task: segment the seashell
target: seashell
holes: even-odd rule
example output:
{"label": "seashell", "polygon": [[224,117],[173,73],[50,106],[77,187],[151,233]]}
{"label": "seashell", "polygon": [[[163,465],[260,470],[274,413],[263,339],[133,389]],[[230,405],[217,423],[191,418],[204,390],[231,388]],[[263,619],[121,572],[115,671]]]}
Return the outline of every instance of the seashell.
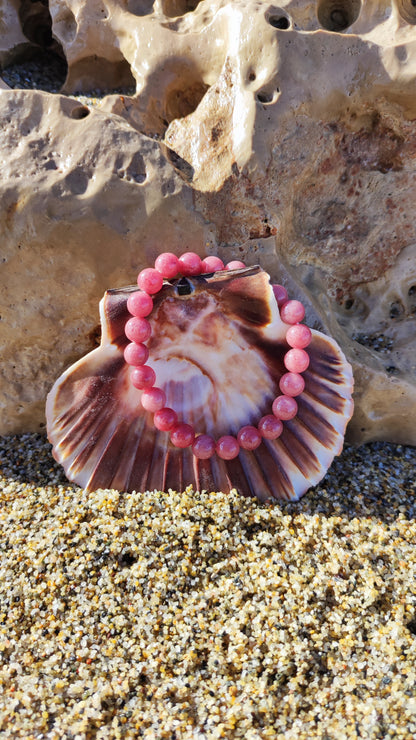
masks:
{"label": "seashell", "polygon": [[[196,489],[228,491],[234,487],[244,495],[256,496],[263,501],[271,498],[296,500],[324,476],[334,457],[341,452],[346,426],[353,412],[352,394],[353,382],[351,367],[334,340],[313,329],[309,347],[310,365],[304,373],[305,389],[297,398],[298,412],[294,419],[284,422],[282,435],[276,440],[263,439],[259,447],[253,451],[241,450],[237,458],[227,461],[214,456],[207,460],[195,459],[190,448],[180,449],[171,444],[168,433],[159,431],[153,425],[153,415],[142,408],[140,402],[141,392],[130,383],[130,368],[125,362],[123,353],[127,342],[123,327],[130,316],[126,308],[127,298],[138,286],[107,291],[100,304],[102,331],[101,345],[74,364],[57,380],[48,396],[46,409],[48,437],[53,446],[54,457],[64,468],[68,478],[89,491],[99,488],[112,488],[122,491],[182,489],[190,484]],[[271,412],[271,405],[279,390],[279,380],[286,371],[283,360],[288,347],[285,337],[288,326],[283,323],[268,275],[258,266],[164,282],[161,290],[155,297],[151,316],[152,336],[148,343],[151,358],[147,363],[156,371],[157,383],[167,394],[167,405],[175,409],[180,420],[191,423],[198,432],[211,434],[216,439],[224,434],[236,434],[242,425],[258,423],[261,417]]]}

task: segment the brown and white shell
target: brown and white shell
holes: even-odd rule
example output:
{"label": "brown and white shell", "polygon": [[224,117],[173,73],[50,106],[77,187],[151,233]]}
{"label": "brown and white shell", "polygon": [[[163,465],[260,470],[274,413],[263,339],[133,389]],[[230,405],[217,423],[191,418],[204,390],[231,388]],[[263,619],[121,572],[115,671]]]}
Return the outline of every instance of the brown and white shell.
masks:
{"label": "brown and white shell", "polygon": [[[89,491],[99,488],[112,488],[120,491],[181,490],[191,484],[196,489],[228,491],[233,488],[261,499],[297,499],[324,476],[333,459],[342,449],[345,429],[353,410],[352,393],[353,381],[351,368],[335,341],[315,330],[309,348],[310,366],[304,373],[305,391],[297,398],[298,414],[293,420],[284,422],[284,429],[278,440],[264,440],[255,451],[241,450],[236,460],[225,461],[215,456],[208,460],[196,460],[190,448],[178,449],[171,444],[168,433],[158,431],[153,425],[152,414],[143,410],[140,402],[141,392],[130,383],[130,368],[125,362],[123,352],[127,342],[123,327],[130,316],[125,303],[137,286],[107,291],[100,304],[102,331],[101,345],[70,367],[56,382],[48,396],[46,409],[48,434],[56,460],[63,465],[68,478]],[[282,322],[269,277],[259,266],[166,282],[155,298],[151,316],[152,336],[148,343],[150,354],[149,364],[156,372],[156,385],[165,389],[168,406],[173,407],[181,420],[192,424],[198,433],[207,433],[217,438],[225,434],[236,434],[241,426],[258,422],[262,416],[271,412],[272,401],[279,393],[279,381],[285,370],[283,360],[288,347],[285,337],[288,326]]]}

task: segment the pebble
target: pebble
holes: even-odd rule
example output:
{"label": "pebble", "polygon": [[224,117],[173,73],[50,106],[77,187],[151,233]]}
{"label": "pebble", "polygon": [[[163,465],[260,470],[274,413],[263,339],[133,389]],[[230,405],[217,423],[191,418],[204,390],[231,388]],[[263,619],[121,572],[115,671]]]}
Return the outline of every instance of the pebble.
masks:
{"label": "pebble", "polygon": [[416,738],[416,596],[415,449],[381,443],[345,449],[320,485],[298,502],[266,505],[233,493],[182,491],[130,493],[100,490],[90,494],[69,483],[51,456],[50,445],[40,433],[0,438],[0,653],[0,736],[30,740],[105,740],[137,738],[176,740],[257,739]]}

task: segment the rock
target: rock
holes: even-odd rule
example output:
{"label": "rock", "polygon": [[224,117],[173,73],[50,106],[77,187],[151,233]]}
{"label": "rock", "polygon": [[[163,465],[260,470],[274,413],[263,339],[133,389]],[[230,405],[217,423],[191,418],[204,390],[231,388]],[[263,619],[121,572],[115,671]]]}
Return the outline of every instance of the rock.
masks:
{"label": "rock", "polygon": [[[105,290],[133,282],[138,270],[167,248],[178,253],[186,249],[259,263],[307,305],[308,323],[333,335],[354,366],[356,411],[349,427],[349,439],[356,443],[379,439],[416,444],[416,360],[415,64],[416,10],[410,0],[372,4],[328,0],[284,3],[280,9],[258,2],[168,0],[95,3],[50,0],[50,18],[41,2],[19,15],[21,30],[16,32],[16,3],[6,3],[11,23],[0,61],[22,58],[21,37],[25,32],[32,52],[50,22],[53,38],[43,45],[64,56],[68,68],[62,91],[95,94],[99,88],[109,93],[95,109],[63,94],[1,89],[0,100],[2,173],[0,184],[1,281],[4,307],[0,324],[2,355],[0,393],[1,433],[34,430],[44,424],[44,397],[61,370],[93,347],[97,337],[98,302]],[[135,81],[136,93],[117,91]]]}

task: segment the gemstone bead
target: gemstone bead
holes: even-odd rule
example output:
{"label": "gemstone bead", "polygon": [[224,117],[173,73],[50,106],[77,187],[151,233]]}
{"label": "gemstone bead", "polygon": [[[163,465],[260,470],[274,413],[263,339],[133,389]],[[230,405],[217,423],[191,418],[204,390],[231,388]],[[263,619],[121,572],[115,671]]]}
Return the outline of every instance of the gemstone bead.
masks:
{"label": "gemstone bead", "polygon": [[171,431],[177,424],[178,420],[176,412],[172,408],[168,407],[165,407],[155,412],[154,417],[154,425],[158,430],[163,431]]}
{"label": "gemstone bead", "polygon": [[282,285],[276,284],[272,286],[274,294],[275,297],[279,307],[280,307],[285,303],[288,301],[288,294],[286,290]]}
{"label": "gemstone bead", "polygon": [[258,429],[263,438],[270,439],[274,439],[278,438],[281,434],[283,430],[283,425],[280,419],[277,418],[273,415],[269,414],[262,417],[258,424]]}
{"label": "gemstone bead", "polygon": [[225,267],[226,270],[232,270],[245,268],[247,266],[241,261],[237,260],[233,260],[226,264]]}
{"label": "gemstone bead", "polygon": [[155,384],[156,376],[154,370],[149,366],[144,365],[137,367],[133,368],[131,372],[131,381],[135,388],[143,390],[151,387]]}
{"label": "gemstone bead", "polygon": [[134,366],[144,365],[146,363],[149,356],[149,351],[146,345],[141,343],[136,343],[132,342],[125,347],[124,353],[124,357],[127,364]]}
{"label": "gemstone bead", "polygon": [[257,448],[261,443],[262,438],[260,433],[257,428],[253,426],[247,425],[240,429],[237,436],[237,440],[240,446],[244,449],[249,450],[253,450]]}
{"label": "gemstone bead", "polygon": [[296,373],[302,373],[308,368],[309,364],[309,356],[307,352],[303,349],[293,348],[285,354],[284,361],[285,366],[288,371]]}
{"label": "gemstone bead", "polygon": [[136,291],[130,295],[127,301],[127,309],[129,313],[136,317],[144,317],[148,316],[151,312],[153,308],[153,301],[150,295],[142,291]]}
{"label": "gemstone bead", "polygon": [[137,283],[140,289],[144,291],[149,294],[154,294],[158,292],[162,288],[163,282],[163,278],[161,274],[156,269],[152,268],[146,268],[140,272],[137,279]]}
{"label": "gemstone bead", "polygon": [[166,395],[162,389],[157,387],[153,387],[143,392],[141,398],[141,404],[145,410],[149,411],[153,413],[165,407],[166,401]]}
{"label": "gemstone bead", "polygon": [[233,459],[238,456],[240,448],[239,444],[236,438],[230,435],[225,435],[220,438],[217,442],[216,447],[216,452],[219,457],[225,460],[229,460]]}
{"label": "gemstone bead", "polygon": [[208,435],[202,434],[195,438],[195,440],[192,445],[192,451],[195,457],[199,459],[208,459],[212,457],[215,452],[216,445],[214,439]]}
{"label": "gemstone bead", "polygon": [[214,256],[208,256],[202,260],[202,273],[209,273],[224,269],[224,263],[218,257]]}
{"label": "gemstone bead", "polygon": [[300,301],[294,300],[287,300],[280,308],[280,314],[282,321],[288,324],[295,324],[303,320],[305,314],[305,310],[303,305]]}
{"label": "gemstone bead", "polygon": [[298,409],[297,403],[293,397],[285,395],[277,396],[272,405],[272,409],[273,413],[278,419],[283,420],[289,420],[295,417],[297,413]]}
{"label": "gemstone bead", "polygon": [[306,325],[302,324],[294,324],[287,329],[286,336],[286,340],[290,347],[302,349],[306,348],[309,344],[312,338],[312,332]]}
{"label": "gemstone bead", "polygon": [[279,383],[279,387],[283,394],[289,396],[295,396],[300,395],[303,391],[305,386],[305,382],[302,376],[297,373],[289,372],[284,374],[281,378]]}
{"label": "gemstone bead", "polygon": [[155,262],[155,268],[163,277],[167,279],[171,279],[175,277],[179,271],[179,261],[178,257],[174,254],[169,252],[165,252],[158,256]]}
{"label": "gemstone bead", "polygon": [[138,317],[133,317],[127,321],[125,327],[125,335],[131,342],[140,343],[147,341],[150,337],[152,332],[150,323],[147,319]]}
{"label": "gemstone bead", "polygon": [[179,269],[183,276],[188,276],[197,275],[201,274],[202,266],[202,262],[200,256],[193,252],[185,252],[179,259]]}
{"label": "gemstone bead", "polygon": [[191,425],[181,422],[180,421],[173,429],[170,434],[170,438],[173,445],[180,448],[185,448],[191,445],[194,441],[195,437],[195,433],[193,428]]}

